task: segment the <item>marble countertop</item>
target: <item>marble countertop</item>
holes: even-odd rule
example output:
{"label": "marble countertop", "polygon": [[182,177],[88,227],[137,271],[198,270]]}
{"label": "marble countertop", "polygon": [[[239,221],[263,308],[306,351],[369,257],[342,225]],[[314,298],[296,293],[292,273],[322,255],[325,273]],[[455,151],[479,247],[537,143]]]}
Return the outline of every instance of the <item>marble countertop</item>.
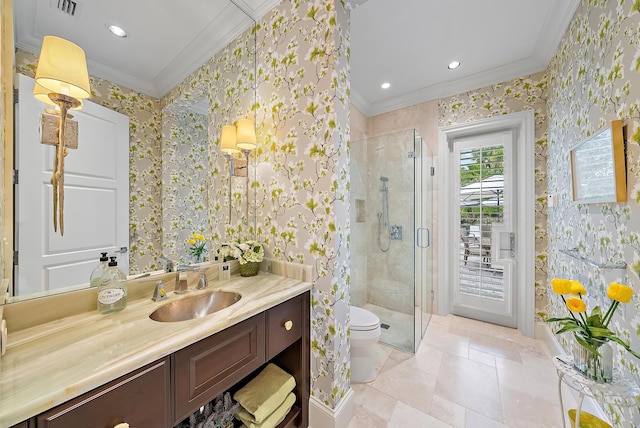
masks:
{"label": "marble countertop", "polygon": [[[7,353],[0,360],[0,427],[9,427],[161,358],[311,289],[312,283],[261,272],[258,276],[247,278],[236,276],[224,281],[211,281],[205,290],[190,289],[189,293],[180,295],[169,292],[169,297],[159,302],[143,298],[129,302],[124,310],[115,314],[99,315],[96,310],[59,319],[9,334]],[[153,321],[147,316],[159,306],[171,301],[199,293],[210,292],[214,289],[236,291],[243,297],[232,306],[202,318],[180,322],[164,323]]]}

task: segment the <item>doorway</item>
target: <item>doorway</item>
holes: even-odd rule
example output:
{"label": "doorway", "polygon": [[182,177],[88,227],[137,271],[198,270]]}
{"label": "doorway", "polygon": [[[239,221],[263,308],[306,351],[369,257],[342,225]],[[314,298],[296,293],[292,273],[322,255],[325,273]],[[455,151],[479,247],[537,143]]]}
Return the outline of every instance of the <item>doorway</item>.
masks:
{"label": "doorway", "polygon": [[129,117],[86,100],[82,110],[71,112],[78,123],[78,148],[70,150],[65,160],[65,197],[64,206],[67,226],[63,236],[53,230],[52,223],[53,211],[51,177],[53,169],[53,153],[55,146],[40,144],[40,118],[45,106],[33,97],[34,79],[18,74],[20,97],[16,109],[17,126],[15,154],[19,177],[15,190],[15,248],[19,253],[14,269],[14,295],[21,296],[63,292],[86,287],[92,271],[102,252],[118,256],[118,268],[127,275],[129,271],[128,249],[129,243]]}
{"label": "doorway", "polygon": [[440,229],[441,255],[439,263],[438,314],[445,315],[451,313],[519,329],[524,335],[533,336],[534,300],[534,204],[535,200],[534,175],[534,111],[525,111],[489,119],[441,128],[439,134],[440,172],[439,177],[440,194],[439,217],[446,220]]}
{"label": "doorway", "polygon": [[458,261],[452,286],[452,313],[509,327],[516,327],[515,291],[512,276],[515,252],[511,245],[515,243],[514,225],[518,215],[513,204],[512,187],[515,178],[512,164],[514,148],[513,132],[509,131],[501,131],[483,135],[454,138],[453,145],[456,173],[455,192],[459,197],[451,199],[454,221],[460,232],[460,247],[453,259]]}

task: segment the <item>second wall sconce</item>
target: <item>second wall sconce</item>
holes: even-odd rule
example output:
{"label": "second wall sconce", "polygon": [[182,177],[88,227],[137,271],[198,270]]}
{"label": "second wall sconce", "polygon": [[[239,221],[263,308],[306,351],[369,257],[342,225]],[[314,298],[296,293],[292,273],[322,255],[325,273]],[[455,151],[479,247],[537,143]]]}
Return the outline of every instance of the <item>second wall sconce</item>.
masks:
{"label": "second wall sconce", "polygon": [[[64,236],[64,158],[68,153],[68,148],[77,148],[77,123],[67,123],[68,110],[82,108],[81,100],[89,98],[91,94],[85,53],[79,46],[67,40],[53,36],[44,37],[35,77],[34,97],[46,103],[56,105],[59,110],[59,118],[53,119],[44,115],[42,120],[43,130],[43,144],[51,144],[56,145],[53,172],[51,179],[53,190],[53,215],[54,231],[60,230],[60,234]],[[57,133],[57,138],[50,136]]]}
{"label": "second wall sconce", "polygon": [[[249,214],[249,206],[248,202],[249,188],[249,178],[248,173],[249,155],[257,146],[257,140],[253,121],[246,119],[239,119],[235,126],[231,125],[225,125],[222,129],[220,147],[230,163],[229,168],[229,220],[231,217],[231,176],[242,176],[246,177],[245,189],[247,198],[246,209],[246,217],[248,222]],[[245,159],[238,159],[233,156],[240,153],[244,153]]]}

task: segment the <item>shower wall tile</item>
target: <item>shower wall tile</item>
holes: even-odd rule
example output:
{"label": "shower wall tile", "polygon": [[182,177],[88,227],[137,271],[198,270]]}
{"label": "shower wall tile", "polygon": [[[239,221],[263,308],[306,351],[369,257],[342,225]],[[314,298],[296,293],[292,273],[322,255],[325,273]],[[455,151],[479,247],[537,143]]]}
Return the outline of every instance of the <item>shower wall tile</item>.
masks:
{"label": "shower wall tile", "polygon": [[[407,157],[408,151],[413,149],[413,129],[375,138],[370,138],[358,144],[366,145],[366,162],[363,169],[366,168],[366,192],[368,209],[365,217],[367,224],[367,269],[366,276],[367,302],[379,306],[405,313],[413,313],[414,301],[414,292],[413,243],[411,238],[413,227],[413,159]],[[387,177],[389,224],[402,226],[404,235],[403,240],[395,240],[385,241],[386,237],[381,237],[383,246],[388,243],[388,251],[383,252],[378,241],[379,226],[378,214],[382,213],[383,199],[381,176]]]}
{"label": "shower wall tile", "polygon": [[350,113],[350,140],[351,142],[363,140],[367,137],[367,117],[351,104]]}

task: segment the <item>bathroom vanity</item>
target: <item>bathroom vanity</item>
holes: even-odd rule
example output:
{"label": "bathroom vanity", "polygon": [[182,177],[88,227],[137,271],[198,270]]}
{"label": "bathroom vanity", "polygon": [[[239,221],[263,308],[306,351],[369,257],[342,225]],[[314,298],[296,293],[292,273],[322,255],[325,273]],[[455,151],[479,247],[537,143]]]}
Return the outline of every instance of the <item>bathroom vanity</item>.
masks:
{"label": "bathroom vanity", "polygon": [[[296,403],[280,427],[306,427],[308,423],[309,378],[310,283],[271,274],[262,274],[251,278],[235,276],[225,281],[211,281],[208,290],[190,290],[191,294],[221,289],[238,292],[243,296],[237,303],[205,317],[188,321],[161,323],[149,319],[148,314],[167,301],[154,302],[147,298],[131,302],[124,311],[102,317],[94,311],[32,327],[9,335],[9,350],[0,362],[0,426],[29,428],[90,426],[109,427],[125,422],[132,427],[173,427],[226,390],[234,392],[248,382],[270,361],[295,376]],[[170,293],[170,300],[184,297]]]}

